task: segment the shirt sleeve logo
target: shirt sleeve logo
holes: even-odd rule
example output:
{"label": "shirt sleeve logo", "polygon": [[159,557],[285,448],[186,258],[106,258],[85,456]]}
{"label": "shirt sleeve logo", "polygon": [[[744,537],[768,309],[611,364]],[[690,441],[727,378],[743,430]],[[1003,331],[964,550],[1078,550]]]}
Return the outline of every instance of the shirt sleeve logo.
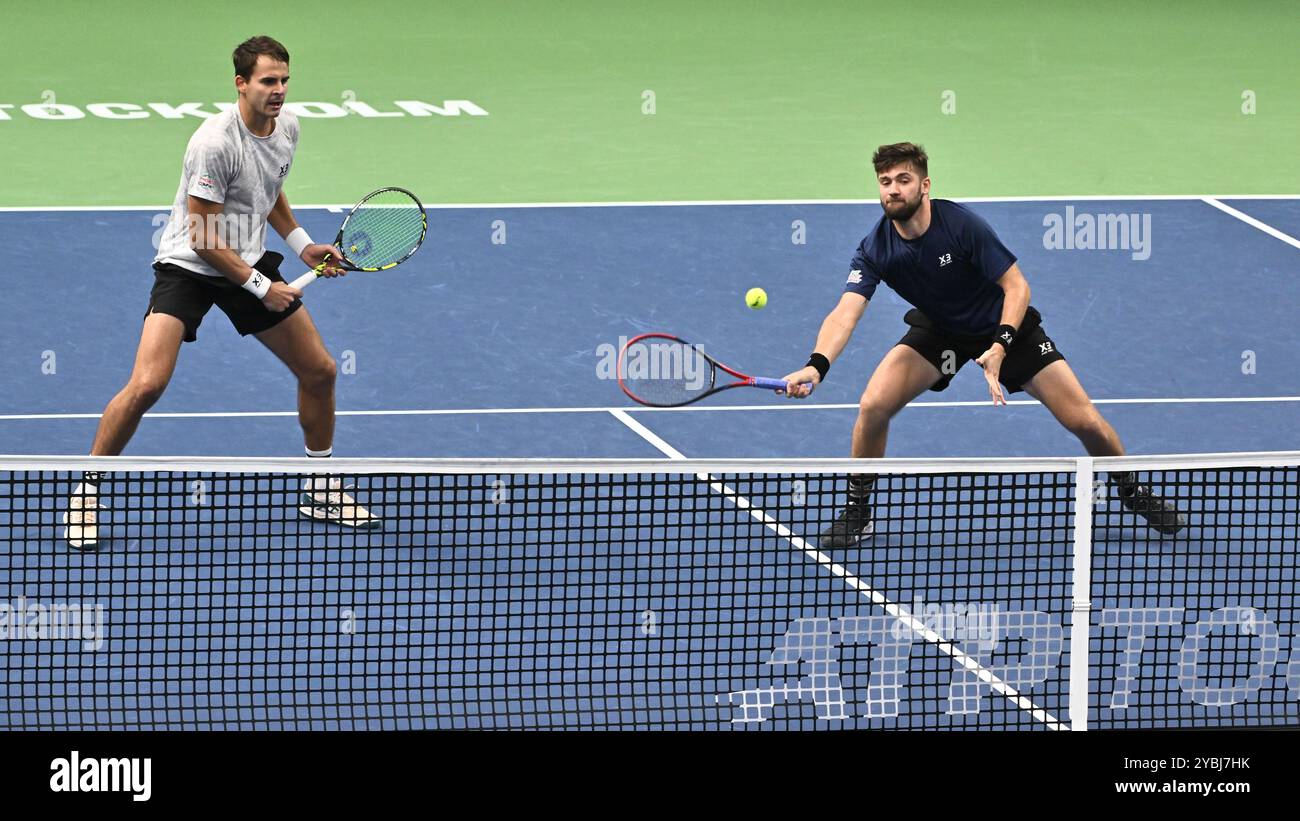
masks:
{"label": "shirt sleeve logo", "polygon": [[216,182],[214,178],[208,175],[204,174],[198,177],[197,182],[197,186],[210,190],[215,190]]}
{"label": "shirt sleeve logo", "polygon": [[863,279],[861,270],[851,270],[848,276],[847,284],[861,284]]}

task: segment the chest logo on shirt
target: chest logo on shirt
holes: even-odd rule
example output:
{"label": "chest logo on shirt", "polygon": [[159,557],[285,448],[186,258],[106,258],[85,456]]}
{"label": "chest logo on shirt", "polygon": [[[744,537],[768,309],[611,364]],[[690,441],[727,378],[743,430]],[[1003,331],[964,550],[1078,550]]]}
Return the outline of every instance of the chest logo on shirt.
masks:
{"label": "chest logo on shirt", "polygon": [[282,178],[286,176],[290,168],[290,164],[285,164],[280,167],[278,177]]}
{"label": "chest logo on shirt", "polygon": [[938,261],[939,267],[944,267],[952,262],[952,255],[950,253],[939,256]]}

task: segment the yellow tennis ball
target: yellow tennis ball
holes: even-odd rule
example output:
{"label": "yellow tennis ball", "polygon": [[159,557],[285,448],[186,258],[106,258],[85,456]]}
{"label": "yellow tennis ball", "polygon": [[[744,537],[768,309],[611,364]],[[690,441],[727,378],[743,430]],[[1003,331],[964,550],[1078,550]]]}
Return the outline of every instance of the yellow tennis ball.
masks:
{"label": "yellow tennis ball", "polygon": [[761,288],[756,287],[748,290],[745,296],[746,304],[753,309],[762,309],[767,303],[767,293]]}

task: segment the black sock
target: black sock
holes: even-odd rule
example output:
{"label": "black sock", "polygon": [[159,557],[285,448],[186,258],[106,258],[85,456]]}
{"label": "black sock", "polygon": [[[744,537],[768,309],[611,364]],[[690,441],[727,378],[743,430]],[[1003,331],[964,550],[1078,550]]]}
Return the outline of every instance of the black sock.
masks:
{"label": "black sock", "polygon": [[864,501],[869,498],[874,489],[877,475],[857,474],[855,475],[850,475],[848,482],[849,493],[850,497]]}
{"label": "black sock", "polygon": [[1131,472],[1125,472],[1121,473],[1113,473],[1109,475],[1109,481],[1117,486],[1122,493],[1126,494],[1131,494],[1137,485],[1137,478],[1135,473]]}

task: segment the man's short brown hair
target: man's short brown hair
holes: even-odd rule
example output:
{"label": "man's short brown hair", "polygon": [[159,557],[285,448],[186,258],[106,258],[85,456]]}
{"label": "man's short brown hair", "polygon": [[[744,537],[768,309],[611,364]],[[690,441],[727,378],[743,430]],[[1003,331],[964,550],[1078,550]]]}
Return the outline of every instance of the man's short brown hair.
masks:
{"label": "man's short brown hair", "polygon": [[278,41],[268,36],[262,35],[250,38],[237,46],[232,55],[233,64],[237,75],[249,80],[256,65],[258,56],[263,55],[271,57],[280,62],[289,63],[289,55],[286,48]]}
{"label": "man's short brown hair", "polygon": [[888,169],[904,164],[910,164],[921,178],[928,178],[928,156],[922,146],[908,142],[880,146],[874,154],[872,160],[875,171],[879,174]]}

